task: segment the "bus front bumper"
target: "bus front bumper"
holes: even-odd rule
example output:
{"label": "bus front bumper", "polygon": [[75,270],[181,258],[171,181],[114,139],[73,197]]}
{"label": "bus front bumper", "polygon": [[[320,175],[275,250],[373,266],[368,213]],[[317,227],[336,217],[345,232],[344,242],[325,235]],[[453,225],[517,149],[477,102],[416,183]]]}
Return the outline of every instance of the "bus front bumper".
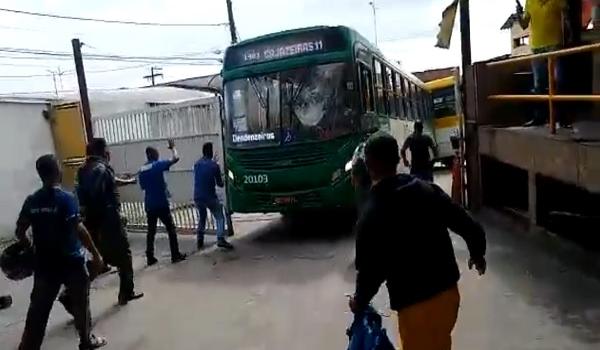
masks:
{"label": "bus front bumper", "polygon": [[237,190],[233,185],[228,187],[229,207],[232,212],[245,213],[261,213],[297,211],[307,209],[321,209],[350,208],[354,207],[354,190],[350,181],[350,176],[345,176],[337,182],[328,186],[302,191],[278,192],[254,192]]}

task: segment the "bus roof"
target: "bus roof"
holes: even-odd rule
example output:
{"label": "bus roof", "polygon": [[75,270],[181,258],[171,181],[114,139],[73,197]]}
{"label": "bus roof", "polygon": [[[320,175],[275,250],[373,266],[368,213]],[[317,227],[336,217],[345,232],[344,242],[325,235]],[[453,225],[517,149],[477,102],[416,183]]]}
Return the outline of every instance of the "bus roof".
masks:
{"label": "bus roof", "polygon": [[[422,88],[426,88],[423,82],[415,76],[397,66],[394,62],[387,60],[380,50],[367,39],[354,29],[344,26],[312,26],[271,33],[244,40],[226,49],[222,74],[225,80],[242,75],[252,74],[257,71],[269,71],[285,62],[315,62],[315,56],[319,56],[323,60],[328,61],[333,60],[348,59],[352,57],[355,43],[359,43],[387,64],[402,72],[404,76]],[[262,51],[272,43],[277,43],[284,46],[290,43],[287,38],[295,38],[303,38],[302,45],[307,41],[323,40],[331,47],[318,55],[298,53],[284,57],[266,59],[259,54],[253,56],[254,50]]]}
{"label": "bus roof", "polygon": [[438,79],[431,81],[425,83],[426,88],[430,91],[432,91],[453,86],[455,82],[455,80],[454,76],[449,76],[447,77]]}

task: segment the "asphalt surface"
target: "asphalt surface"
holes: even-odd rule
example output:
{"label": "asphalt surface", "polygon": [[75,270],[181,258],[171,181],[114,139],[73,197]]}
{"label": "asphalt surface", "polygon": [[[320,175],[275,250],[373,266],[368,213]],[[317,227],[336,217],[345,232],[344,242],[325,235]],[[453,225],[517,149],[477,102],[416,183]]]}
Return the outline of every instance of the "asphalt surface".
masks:
{"label": "asphalt surface", "polygon": [[[159,266],[144,268],[144,235],[130,235],[134,252],[137,288],[146,293],[145,297],[124,307],[116,306],[117,280],[115,275],[105,276],[93,284],[92,307],[96,333],[109,337],[109,345],[105,348],[118,350],[211,349],[277,350],[284,349],[346,349],[345,329],[351,320],[344,294],[354,291],[353,240],[347,220],[333,215],[287,220],[275,215],[250,215],[236,218],[235,252],[225,252],[212,247],[180,264],[171,266],[166,237],[160,237],[157,246],[161,253]],[[483,218],[488,234],[488,273],[481,278],[465,267],[467,253],[464,241],[453,235],[457,257],[463,274],[460,284],[462,299],[459,319],[454,335],[455,349],[600,349],[600,278],[595,267],[598,259],[556,238],[525,232],[514,224],[485,213]],[[22,330],[31,280],[15,283],[0,279],[0,295],[10,291],[14,299],[14,307],[0,312],[0,349],[15,349]],[[65,312],[57,303],[52,313],[44,349],[76,349],[77,338]],[[389,309],[386,291],[383,287],[373,303],[385,316],[385,324],[395,341],[395,319]],[[182,250],[194,252],[194,237],[181,237]],[[398,229],[403,225],[399,215]]]}

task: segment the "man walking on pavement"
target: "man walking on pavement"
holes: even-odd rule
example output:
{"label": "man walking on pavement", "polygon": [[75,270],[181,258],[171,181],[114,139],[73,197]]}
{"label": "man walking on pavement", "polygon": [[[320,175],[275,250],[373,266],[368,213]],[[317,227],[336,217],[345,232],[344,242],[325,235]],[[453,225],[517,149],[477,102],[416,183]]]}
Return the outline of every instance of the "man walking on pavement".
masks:
{"label": "man walking on pavement", "polygon": [[148,267],[158,262],[154,254],[154,245],[158,218],[164,224],[168,234],[172,263],[177,263],[186,259],[186,255],[180,253],[179,248],[175,225],[170,211],[169,200],[170,195],[164,177],[164,172],[169,171],[170,167],[179,161],[176,148],[173,140],[168,140],[168,148],[172,151],[172,156],[170,160],[160,160],[158,150],[152,147],[146,148],[147,163],[139,170],[139,183],[141,188],[145,194],[145,206],[148,228],[146,254]]}
{"label": "man walking on pavement", "polygon": [[194,199],[199,215],[199,224],[197,234],[197,243],[198,249],[204,248],[204,238],[207,214],[207,209],[210,210],[215,219],[217,228],[217,245],[218,247],[230,250],[234,248],[225,238],[224,233],[225,220],[222,205],[217,197],[215,188],[216,186],[223,187],[224,185],[219,166],[213,159],[213,147],[212,143],[205,143],[203,146],[203,157],[196,162],[194,166]]}
{"label": "man walking on pavement", "polygon": [[120,211],[120,200],[117,187],[120,185],[134,183],[136,180],[124,180],[116,177],[114,171],[108,162],[110,158],[106,142],[103,138],[94,138],[89,146],[90,155],[83,167],[79,169],[77,176],[77,195],[84,214],[86,226],[98,240],[100,252],[108,264],[117,267],[120,280],[120,287],[118,300],[120,305],[124,305],[133,300],[143,297],[144,293],[134,293],[132,258],[126,230],[123,224]]}
{"label": "man walking on pavement", "polygon": [[484,230],[464,209],[454,202],[436,185],[405,174],[398,175],[396,171],[399,160],[397,142],[392,136],[385,134],[375,134],[368,140],[365,150],[366,162],[373,184],[367,203],[356,226],[356,291],[349,304],[354,313],[364,310],[378,291],[382,283],[386,282],[391,306],[397,313],[402,350],[451,350],[451,333],[457,320],[460,298],[458,288],[459,273],[448,229],[465,239],[470,254],[469,268],[475,267],[481,276],[486,271],[486,242]]}
{"label": "man walking on pavement", "polygon": [[[401,149],[401,154],[403,163],[406,167],[410,167],[410,174],[414,175],[422,180],[433,182],[433,164],[430,153],[430,149],[435,156],[437,152],[437,148],[434,141],[430,136],[423,133],[423,123],[417,120],[414,124],[414,131],[405,141]],[[411,161],[409,162],[406,155],[406,150],[409,149],[411,154]]]}
{"label": "man walking on pavement", "polygon": [[27,198],[24,203],[17,222],[16,236],[23,244],[32,245],[25,232],[32,227],[34,254],[34,282],[29,309],[19,350],[39,350],[42,344],[50,312],[62,284],[68,290],[71,300],[71,307],[80,339],[79,350],[96,349],[107,344],[106,339],[91,334],[91,316],[89,306],[89,295],[90,281],[81,244],[93,255],[92,266],[96,270],[103,266],[102,258],[85,227],[80,223],[79,210],[74,196],[60,188],[61,172],[56,158],[52,155],[46,155],[39,158],[36,163],[37,171],[43,183],[43,187]]}

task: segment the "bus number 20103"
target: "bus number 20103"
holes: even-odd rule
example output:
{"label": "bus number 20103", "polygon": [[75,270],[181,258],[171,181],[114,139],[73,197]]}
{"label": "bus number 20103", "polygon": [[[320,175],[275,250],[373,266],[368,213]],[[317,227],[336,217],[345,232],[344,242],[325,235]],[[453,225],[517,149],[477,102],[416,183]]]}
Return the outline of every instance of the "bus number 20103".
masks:
{"label": "bus number 20103", "polygon": [[244,180],[244,184],[266,184],[269,182],[268,175],[245,175],[243,176]]}

